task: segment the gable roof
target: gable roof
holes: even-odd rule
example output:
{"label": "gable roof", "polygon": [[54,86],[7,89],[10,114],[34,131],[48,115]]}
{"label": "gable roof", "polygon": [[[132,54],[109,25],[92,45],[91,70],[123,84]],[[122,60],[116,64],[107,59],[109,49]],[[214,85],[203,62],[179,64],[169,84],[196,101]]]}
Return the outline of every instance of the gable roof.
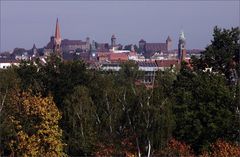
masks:
{"label": "gable roof", "polygon": [[74,45],[84,45],[87,43],[82,41],[83,40],[71,40],[66,39],[62,40],[62,41],[61,45],[63,46]]}
{"label": "gable roof", "polygon": [[46,46],[45,48],[48,49],[53,49],[54,47],[54,42],[52,41],[50,41]]}
{"label": "gable roof", "polygon": [[146,43],[145,47],[146,51],[167,51],[167,47],[166,43]]}
{"label": "gable roof", "polygon": [[22,61],[18,60],[11,58],[0,58],[0,63],[19,63]]}
{"label": "gable roof", "polygon": [[174,64],[176,67],[179,66],[180,63],[179,60],[157,60],[155,61],[158,67],[172,67]]}
{"label": "gable roof", "polygon": [[128,57],[126,53],[110,53],[109,58],[110,61],[127,61],[128,59]]}

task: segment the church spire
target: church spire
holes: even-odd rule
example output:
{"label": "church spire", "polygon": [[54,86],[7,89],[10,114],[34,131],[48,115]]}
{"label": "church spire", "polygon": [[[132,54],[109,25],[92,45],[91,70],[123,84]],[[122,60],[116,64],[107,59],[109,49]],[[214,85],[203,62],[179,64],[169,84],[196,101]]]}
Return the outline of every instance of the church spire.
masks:
{"label": "church spire", "polygon": [[55,39],[61,39],[60,32],[60,28],[58,20],[58,18],[57,18],[55,32]]}
{"label": "church spire", "polygon": [[54,42],[54,51],[57,53],[61,53],[60,47],[61,45],[61,41],[60,28],[58,20],[58,18],[57,18],[55,31]]}

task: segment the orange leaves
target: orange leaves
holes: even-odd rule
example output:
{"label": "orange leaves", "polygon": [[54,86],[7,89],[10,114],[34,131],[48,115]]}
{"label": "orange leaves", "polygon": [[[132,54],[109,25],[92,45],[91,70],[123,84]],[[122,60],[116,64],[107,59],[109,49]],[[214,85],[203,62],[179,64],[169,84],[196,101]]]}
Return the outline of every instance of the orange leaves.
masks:
{"label": "orange leaves", "polygon": [[[133,136],[126,136],[119,141],[118,141],[119,143],[118,144],[108,143],[101,143],[97,145],[97,150],[94,155],[97,156],[118,156],[133,157],[137,156],[137,147],[135,143],[132,141],[135,141],[135,136],[131,135]],[[128,133],[127,131],[126,133]]]}
{"label": "orange leaves", "polygon": [[186,157],[184,156],[190,157],[194,157],[194,154],[190,146],[183,142],[178,141],[174,139],[171,139],[168,143],[167,147],[164,150],[160,151],[159,155],[157,152],[157,155],[164,156],[173,156]]}
{"label": "orange leaves", "polygon": [[[211,144],[210,151],[205,151],[199,156],[204,157],[239,157],[240,155],[240,146],[238,146],[235,144],[222,140],[217,140],[215,143]],[[182,142],[173,139],[171,140],[170,140],[167,147],[163,150],[156,154],[156,155],[165,156],[175,156],[186,157],[184,156],[193,157],[194,155],[194,154],[190,146]]]}
{"label": "orange leaves", "polygon": [[211,152],[207,153],[209,152],[204,152],[203,155],[205,157],[231,157],[229,156],[234,157],[239,157],[240,155],[240,146],[238,146],[235,144],[228,142],[225,141],[220,139],[221,140],[218,140],[214,143],[211,145]]}
{"label": "orange leaves", "polygon": [[98,147],[98,150],[95,154],[95,156],[99,157],[102,156],[112,156],[114,154],[115,150],[114,146],[113,145],[113,144],[108,145],[100,144],[96,147]]}
{"label": "orange leaves", "polygon": [[136,151],[129,150],[132,148],[127,149],[127,146],[120,145],[122,146],[118,147],[116,145],[112,144],[100,144],[96,147],[98,147],[98,151],[93,155],[98,157],[105,156],[120,156],[131,157],[135,157],[136,155]]}

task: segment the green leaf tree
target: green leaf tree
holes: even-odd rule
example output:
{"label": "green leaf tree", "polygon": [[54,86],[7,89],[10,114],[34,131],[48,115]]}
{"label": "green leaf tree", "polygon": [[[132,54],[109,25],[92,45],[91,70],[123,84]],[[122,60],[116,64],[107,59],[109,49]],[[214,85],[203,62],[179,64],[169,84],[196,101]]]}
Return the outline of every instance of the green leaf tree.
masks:
{"label": "green leaf tree", "polygon": [[212,40],[210,45],[206,47],[206,49],[199,60],[195,60],[194,65],[196,69],[205,70],[205,68],[212,68],[212,71],[224,74],[229,81],[231,80],[232,75],[234,75],[239,78],[240,74],[239,58],[240,44],[240,31],[239,27],[228,29],[222,29],[216,26],[214,29],[213,34],[213,40]]}
{"label": "green leaf tree", "polygon": [[174,92],[175,104],[173,105],[173,109],[175,116],[176,124],[176,128],[174,132],[174,135],[177,139],[182,140],[192,145],[195,151],[199,152],[200,149],[207,148],[213,142],[219,138],[233,139],[232,138],[237,131],[237,128],[233,127],[235,122],[234,120],[235,114],[235,106],[233,94],[230,89],[226,84],[226,79],[222,75],[205,72],[199,72],[197,73],[193,71],[187,66],[183,66],[180,73],[177,77],[177,79],[174,84]]}
{"label": "green leaf tree", "polygon": [[67,151],[71,155],[91,155],[95,148],[95,144],[97,141],[97,133],[95,125],[96,125],[96,117],[95,119],[96,108],[94,105],[92,100],[89,94],[89,90],[84,86],[77,86],[72,94],[69,94],[64,100],[64,108],[63,125],[65,133],[64,134],[65,138],[67,142]]}

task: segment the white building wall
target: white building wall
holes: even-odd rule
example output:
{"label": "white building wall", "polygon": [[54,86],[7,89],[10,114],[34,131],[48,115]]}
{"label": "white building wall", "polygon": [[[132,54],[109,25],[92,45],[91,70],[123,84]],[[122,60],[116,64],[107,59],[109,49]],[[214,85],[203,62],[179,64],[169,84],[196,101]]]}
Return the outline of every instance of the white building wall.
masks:
{"label": "white building wall", "polygon": [[12,66],[13,65],[19,65],[19,63],[0,63],[0,69],[7,69],[7,68]]}

